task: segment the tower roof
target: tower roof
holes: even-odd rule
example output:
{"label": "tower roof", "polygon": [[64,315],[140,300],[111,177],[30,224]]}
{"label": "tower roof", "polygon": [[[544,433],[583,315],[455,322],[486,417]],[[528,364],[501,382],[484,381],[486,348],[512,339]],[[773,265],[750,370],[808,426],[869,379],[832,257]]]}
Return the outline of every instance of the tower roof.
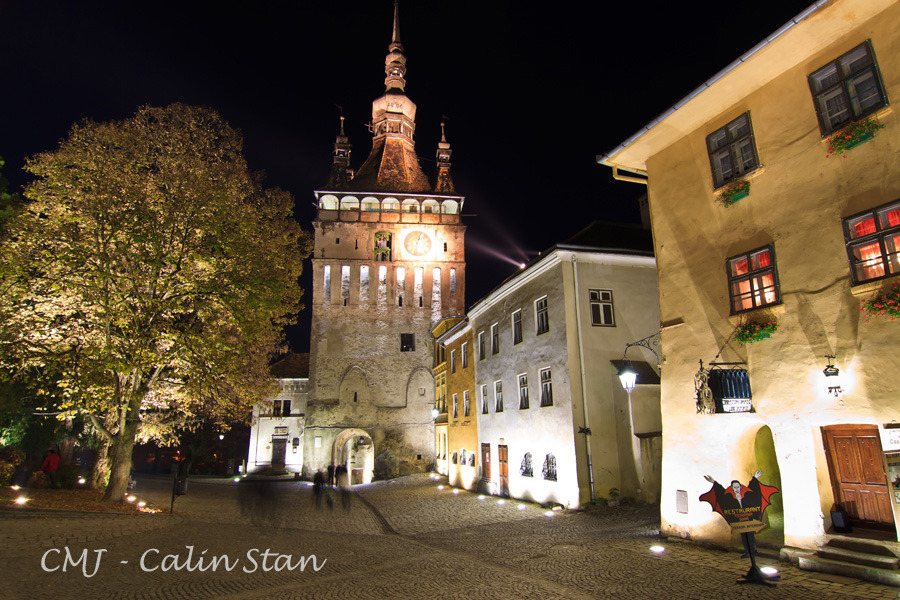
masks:
{"label": "tower roof", "polygon": [[[328,184],[332,190],[386,192],[429,193],[435,191],[443,193],[455,193],[449,174],[450,148],[444,137],[439,145],[437,185],[433,185],[423,171],[416,154],[414,141],[416,105],[405,93],[406,58],[400,39],[399,14],[399,3],[395,0],[394,7],[391,40],[385,62],[385,93],[373,101],[371,128],[373,135],[372,149],[364,163],[355,174],[349,169],[349,144],[342,130],[335,147],[335,162]],[[339,164],[338,145],[346,149]]]}

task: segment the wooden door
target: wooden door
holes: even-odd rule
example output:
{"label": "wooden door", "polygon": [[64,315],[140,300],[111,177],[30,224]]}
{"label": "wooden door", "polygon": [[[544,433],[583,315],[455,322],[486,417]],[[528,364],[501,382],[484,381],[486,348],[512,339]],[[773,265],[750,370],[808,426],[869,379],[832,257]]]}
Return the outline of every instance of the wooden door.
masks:
{"label": "wooden door", "polygon": [[274,469],[282,469],[285,467],[286,449],[286,439],[282,438],[274,438],[272,441],[272,450],[271,467]]}
{"label": "wooden door", "polygon": [[852,522],[860,525],[893,526],[894,522],[889,490],[884,470],[882,452],[877,426],[859,425],[836,425],[823,428],[827,459],[836,501],[848,514]]}
{"label": "wooden door", "polygon": [[490,444],[484,443],[481,446],[482,479],[489,482],[491,478],[490,446]]}
{"label": "wooden door", "polygon": [[508,461],[508,447],[505,445],[498,445],[498,452],[499,477],[500,489],[500,495],[504,497],[509,497],[509,484]]}

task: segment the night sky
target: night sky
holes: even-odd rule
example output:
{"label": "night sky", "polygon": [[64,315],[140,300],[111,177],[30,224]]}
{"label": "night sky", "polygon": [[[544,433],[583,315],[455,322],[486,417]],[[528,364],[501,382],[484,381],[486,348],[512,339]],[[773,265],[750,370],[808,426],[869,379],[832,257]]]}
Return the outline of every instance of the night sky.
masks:
{"label": "night sky", "polygon": [[[641,186],[613,181],[610,169],[596,165],[595,156],[607,152],[808,6],[812,0],[791,1],[646,3],[400,0],[401,38],[407,58],[407,94],[418,105],[416,146],[424,171],[431,176],[442,116],[446,116],[456,188],[466,199],[463,214],[467,229],[467,306],[472,304],[516,270],[515,264],[574,234],[593,220],[640,222],[635,199],[646,190]],[[245,135],[245,154],[252,169],[266,171],[268,185],[282,187],[295,195],[298,221],[311,232],[313,190],[323,187],[330,169],[332,145],[338,128],[338,105],[342,105],[353,150],[353,167],[358,169],[370,150],[371,101],[383,93],[384,61],[390,39],[393,6],[391,0],[110,2],[59,0],[0,0],[0,153],[7,161],[5,173],[15,188],[25,183],[24,156],[54,148],[73,123],[89,118],[99,121],[127,118],[142,104],[165,105],[176,101],[213,107]],[[309,308],[289,335],[293,351],[308,351]]]}

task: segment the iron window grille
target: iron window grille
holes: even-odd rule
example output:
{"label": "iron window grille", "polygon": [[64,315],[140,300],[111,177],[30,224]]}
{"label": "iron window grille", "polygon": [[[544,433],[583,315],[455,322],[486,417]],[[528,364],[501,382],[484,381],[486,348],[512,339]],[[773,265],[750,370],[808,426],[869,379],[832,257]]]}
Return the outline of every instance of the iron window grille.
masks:
{"label": "iron window grille", "polygon": [[612,290],[590,289],[589,293],[591,316],[593,326],[602,326],[615,327],[615,319]]}
{"label": "iron window grille", "polygon": [[547,454],[542,468],[542,474],[544,480],[557,481],[556,457],[552,454]]}
{"label": "iron window grille", "polygon": [[888,104],[881,77],[869,40],[812,73],[809,77],[809,84],[812,93],[821,131],[823,135],[836,131],[852,121],[857,120],[874,112]]}
{"label": "iron window grille", "polygon": [[896,201],[842,220],[849,263],[854,284],[885,278],[900,273],[900,201]]}
{"label": "iron window grille", "polygon": [[708,152],[711,166],[714,187],[718,188],[742,176],[758,167],[758,161],[749,113],[748,111],[723,127],[708,135],[706,139]]}
{"label": "iron window grille", "polygon": [[527,477],[533,477],[532,454],[529,452],[524,455],[520,468],[520,472],[522,476]]}
{"label": "iron window grille", "polygon": [[540,370],[541,392],[541,407],[553,406],[552,383],[551,368]]}
{"label": "iron window grille", "polygon": [[546,296],[535,301],[536,334],[539,335],[549,331],[548,300]]}
{"label": "iron window grille", "polygon": [[502,381],[499,380],[494,383],[495,391],[495,412],[503,412]]}
{"label": "iron window grille", "polygon": [[518,376],[519,388],[519,396],[520,402],[519,409],[528,409],[529,407],[528,387],[527,374],[521,374]]}
{"label": "iron window grille", "polygon": [[769,245],[734,257],[729,258],[726,262],[731,309],[731,313],[734,314],[764,306],[776,305],[781,302],[774,250],[773,246]]}
{"label": "iron window grille", "polygon": [[512,315],[513,344],[520,344],[523,340],[522,323],[522,310],[516,310]]}

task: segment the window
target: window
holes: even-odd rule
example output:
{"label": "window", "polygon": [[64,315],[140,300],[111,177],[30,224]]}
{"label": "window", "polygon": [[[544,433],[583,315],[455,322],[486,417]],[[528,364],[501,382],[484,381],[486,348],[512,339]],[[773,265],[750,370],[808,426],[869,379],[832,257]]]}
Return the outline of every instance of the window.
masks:
{"label": "window", "polygon": [[494,384],[495,392],[495,412],[503,412],[502,384],[502,381],[497,380]]}
{"label": "window", "polygon": [[748,112],[707,136],[707,147],[711,164],[714,187],[719,187],[740,177],[744,174],[757,168],[758,164],[749,112]]}
{"label": "window", "polygon": [[536,334],[540,335],[549,331],[548,302],[546,295],[545,297],[538,299],[535,303],[536,329]]}
{"label": "window", "polygon": [[488,405],[488,388],[487,384],[483,384],[480,389],[481,389],[482,414],[489,414]]}
{"label": "window", "polygon": [[464,342],[461,346],[461,356],[462,368],[468,368],[468,342]]}
{"label": "window", "polygon": [[499,325],[496,323],[491,326],[491,354],[498,354],[500,349],[499,342]]}
{"label": "window", "polygon": [[467,461],[467,453],[465,449],[461,449],[460,454],[459,461],[460,465],[466,465]]}
{"label": "window", "polygon": [[613,296],[611,290],[593,290],[589,290],[589,292],[592,326],[615,326],[615,320],[613,304]]}
{"label": "window", "polygon": [[469,466],[471,467],[475,467],[475,453],[473,452],[469,454]]}
{"label": "window", "polygon": [[452,464],[457,464],[458,462],[458,453],[453,451],[451,459]]}
{"label": "window", "polygon": [[291,400],[276,400],[273,404],[273,410],[272,414],[274,417],[289,416],[291,411]]}
{"label": "window", "polygon": [[809,83],[812,93],[821,131],[824,135],[834,131],[849,123],[874,112],[887,104],[879,71],[869,42],[867,41],[809,75]]}
{"label": "window", "polygon": [[754,308],[776,304],[780,302],[774,251],[773,246],[767,246],[727,260],[729,291],[731,302],[731,312],[736,313]]}
{"label": "window", "polygon": [[455,374],[456,370],[456,350],[451,350],[450,357],[450,372]]}
{"label": "window", "polygon": [[513,345],[517,344],[522,342],[523,338],[522,333],[522,314],[521,310],[516,310],[512,315]]}
{"label": "window", "polygon": [[400,352],[409,352],[415,350],[414,333],[400,333]]}
{"label": "window", "polygon": [[551,368],[540,370],[541,392],[541,406],[544,407],[553,405],[552,385]]}
{"label": "window", "polygon": [[458,396],[457,394],[453,394],[452,398],[453,418],[458,418]]}
{"label": "window", "polygon": [[521,374],[518,376],[519,386],[519,398],[520,402],[519,409],[529,409],[528,387],[527,374]]}
{"label": "window", "polygon": [[483,331],[478,333],[479,355],[479,360],[484,360],[486,355],[485,333]]}
{"label": "window", "polygon": [[468,390],[464,390],[463,412],[465,417],[470,417],[470,395]]}
{"label": "window", "polygon": [[557,481],[556,460],[555,456],[552,454],[547,454],[543,465],[542,472],[543,479],[553,481]]}
{"label": "window", "polygon": [[524,455],[520,468],[520,472],[522,476],[527,477],[533,477],[532,454],[529,452]]}
{"label": "window", "polygon": [[869,281],[900,273],[900,200],[867,212],[844,219],[843,223],[848,256],[854,283]]}

